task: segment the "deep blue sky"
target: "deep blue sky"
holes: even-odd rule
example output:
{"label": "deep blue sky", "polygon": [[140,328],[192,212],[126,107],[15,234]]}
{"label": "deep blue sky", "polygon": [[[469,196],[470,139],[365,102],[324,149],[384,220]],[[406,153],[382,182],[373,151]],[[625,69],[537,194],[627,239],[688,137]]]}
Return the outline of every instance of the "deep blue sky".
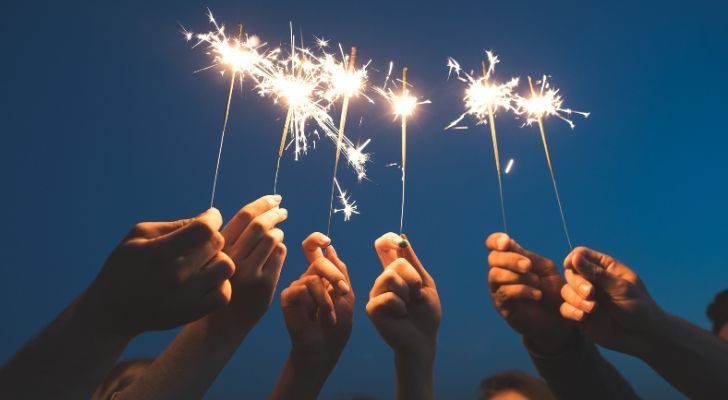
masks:
{"label": "deep blue sky", "polygon": [[[661,306],[706,328],[704,309],[714,294],[728,284],[724,244],[728,220],[725,158],[728,54],[728,8],[719,2],[476,2],[450,1],[437,4],[386,2],[190,2],[83,2],[13,3],[3,6],[0,125],[0,173],[2,177],[0,248],[4,257],[0,271],[0,362],[8,358],[92,280],[112,248],[136,221],[183,218],[207,207],[224,100],[225,80],[215,73],[191,73],[208,62],[202,51],[192,51],[179,34],[178,21],[195,30],[206,29],[205,6],[229,25],[244,21],[246,29],[275,44],[287,40],[290,19],[310,39],[314,34],[359,47],[361,57],[373,59],[372,77],[379,83],[390,59],[410,66],[410,78],[421,94],[433,100],[410,124],[406,231],[438,284],[444,311],[437,364],[437,390],[440,397],[474,398],[479,379],[504,368],[532,369],[518,338],[497,315],[487,294],[485,237],[501,226],[490,139],[484,129],[444,132],[442,128],[461,113],[462,85],[447,80],[446,57],[453,56],[467,68],[477,67],[485,49],[495,49],[501,58],[498,76],[551,74],[571,107],[593,112],[588,120],[578,120],[575,132],[556,120],[547,122],[547,132],[574,241],[611,253],[636,268]],[[353,335],[321,397],[339,399],[358,392],[388,399],[393,391],[392,356],[364,315],[368,291],[380,269],[372,245],[376,236],[399,227],[399,174],[384,165],[399,160],[399,132],[384,106],[354,102],[350,112],[352,122],[364,116],[364,124],[347,132],[355,140],[371,137],[375,163],[369,170],[373,182],[357,184],[349,170],[340,174],[363,212],[348,223],[335,219],[333,241],[349,265],[358,301]],[[505,117],[498,121],[503,159],[516,158],[515,167],[504,181],[511,234],[524,245],[561,261],[567,252],[538,134]],[[243,204],[271,190],[282,111],[247,91],[235,94],[216,202],[227,219]],[[280,291],[306,268],[297,245],[311,231],[325,229],[333,146],[325,142],[296,164],[289,153],[283,162],[280,186],[291,218],[283,225],[290,251],[279,286]],[[277,299],[208,393],[210,398],[262,398],[269,392],[287,355],[289,344]],[[608,354],[641,395],[650,398],[680,397],[641,362],[625,356]],[[162,349],[174,332],[139,336],[128,349],[127,356],[152,356]]]}

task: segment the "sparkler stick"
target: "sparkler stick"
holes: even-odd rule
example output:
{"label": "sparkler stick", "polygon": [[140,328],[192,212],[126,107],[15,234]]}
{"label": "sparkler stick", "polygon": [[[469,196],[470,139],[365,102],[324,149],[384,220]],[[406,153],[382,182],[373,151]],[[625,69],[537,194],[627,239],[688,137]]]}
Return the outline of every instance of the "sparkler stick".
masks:
{"label": "sparkler stick", "polygon": [[[236,70],[231,68],[231,74],[227,100],[225,109],[223,126],[216,164],[211,195],[210,208],[213,208],[216,190],[216,186],[218,177],[221,158],[221,154],[230,110],[232,93],[234,88],[236,74]],[[242,40],[243,25],[239,24],[238,41]]]}
{"label": "sparkler stick", "polygon": [[[333,212],[333,206],[334,192],[339,161],[341,150],[342,138],[344,134],[349,102],[351,93],[348,90],[344,95],[338,133],[334,168],[331,188],[330,203],[327,227],[327,236],[330,236],[331,224],[331,220]],[[356,52],[356,47],[352,47],[349,58],[347,68],[349,73],[353,73],[355,64]]]}
{"label": "sparkler stick", "polygon": [[[508,232],[507,225],[504,201],[501,172],[499,152],[494,117],[494,113],[492,105],[488,103],[487,110],[491,135],[493,145],[494,155],[498,178],[500,202],[504,232]],[[488,75],[485,61],[482,62],[483,79],[487,79]]]}
{"label": "sparkler stick", "polygon": [[[403,112],[402,116],[401,129],[402,141],[401,145],[402,159],[402,193],[401,206],[400,229],[400,234],[402,234],[403,228],[403,222],[405,198],[405,190],[406,168],[406,154],[407,120],[407,114]],[[407,67],[404,67],[402,71],[402,99],[407,99]]]}
{"label": "sparkler stick", "polygon": [[289,106],[287,114],[285,121],[282,135],[278,154],[277,161],[274,183],[273,193],[277,195],[277,185],[280,167],[280,163],[285,146],[286,139],[287,137],[287,133],[289,129],[291,117],[293,112],[293,107]]}
{"label": "sparkler stick", "polygon": [[[553,168],[549,150],[545,134],[543,123],[543,119],[541,114],[537,114],[537,120],[545,152],[546,158],[550,173],[552,182],[560,213],[564,233],[570,248],[573,250],[573,246],[570,237],[558,189]],[[536,93],[530,76],[528,76],[529,85],[532,96],[535,97]]]}

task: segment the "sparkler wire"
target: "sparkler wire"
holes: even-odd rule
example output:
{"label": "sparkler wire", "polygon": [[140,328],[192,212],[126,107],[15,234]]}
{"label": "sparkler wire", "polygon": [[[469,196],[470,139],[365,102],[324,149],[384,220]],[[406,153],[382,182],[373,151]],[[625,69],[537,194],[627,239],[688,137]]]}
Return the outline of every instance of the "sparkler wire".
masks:
{"label": "sparkler wire", "polygon": [[[553,186],[559,209],[563,228],[570,249],[573,250],[573,246],[570,237],[558,189],[553,168],[544,128],[541,115],[539,115],[537,119],[544,148],[547,162],[549,169]],[[529,75],[528,80],[532,95],[535,95],[535,91],[533,85],[531,77]]]}
{"label": "sparkler wire", "polygon": [[[407,116],[405,112],[402,116],[401,130],[402,138],[402,192],[401,207],[400,230],[401,235],[403,231],[404,203],[405,205],[405,189],[406,169],[407,127]],[[404,67],[402,71],[402,93],[403,99],[407,94],[407,67]]]}
{"label": "sparkler wire", "polygon": [[[216,186],[218,178],[221,158],[221,154],[223,146],[226,129],[228,121],[232,94],[234,87],[236,74],[235,70],[232,70],[226,105],[225,109],[223,126],[221,134],[221,138],[217,158],[210,203],[210,208],[213,208],[216,190]],[[238,40],[241,40],[243,31],[243,27],[241,23],[239,26]]]}
{"label": "sparkler wire", "polygon": [[[500,202],[504,232],[507,232],[507,224],[505,208],[500,162],[499,152],[494,117],[494,112],[492,106],[488,105],[488,115],[491,135],[493,146],[495,162],[497,171],[500,201]],[[482,63],[483,77],[487,77],[487,69],[484,61]]]}

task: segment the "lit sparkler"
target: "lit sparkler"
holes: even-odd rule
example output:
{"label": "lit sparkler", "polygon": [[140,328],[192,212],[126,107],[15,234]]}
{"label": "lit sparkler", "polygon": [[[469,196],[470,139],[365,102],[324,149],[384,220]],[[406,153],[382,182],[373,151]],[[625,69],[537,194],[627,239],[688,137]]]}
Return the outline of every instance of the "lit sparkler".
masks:
{"label": "lit sparkler", "polygon": [[331,103],[335,102],[338,98],[343,97],[342,106],[337,138],[335,161],[332,180],[329,213],[327,227],[327,236],[330,236],[331,222],[333,207],[334,191],[335,187],[338,167],[343,141],[350,98],[363,92],[366,76],[366,66],[358,71],[355,67],[356,55],[356,48],[352,47],[348,59],[344,56],[344,62],[338,63],[329,55],[324,56],[324,76],[328,84],[328,89],[323,96]]}
{"label": "lit sparkler", "polygon": [[270,66],[277,55],[277,50],[267,51],[260,51],[267,45],[254,36],[246,36],[243,41],[243,28],[240,24],[237,38],[232,38],[226,35],[224,25],[218,24],[211,11],[208,9],[209,22],[214,26],[214,30],[209,32],[196,34],[183,29],[183,35],[187,41],[197,40],[193,47],[194,48],[202,44],[207,44],[208,52],[213,58],[213,64],[194,72],[198,72],[222,66],[221,75],[227,70],[230,74],[230,81],[225,109],[224,118],[211,195],[210,207],[213,206],[225,134],[228,121],[232,95],[236,77],[238,77],[241,85],[246,74],[250,76],[257,81],[258,70]]}
{"label": "lit sparkler", "polygon": [[402,77],[401,82],[402,86],[400,95],[396,93],[390,88],[386,88],[394,63],[390,63],[389,73],[384,85],[384,87],[374,89],[380,94],[387,99],[392,106],[395,121],[398,116],[401,120],[401,156],[402,186],[401,214],[400,221],[400,235],[403,230],[403,222],[405,197],[406,164],[407,156],[406,150],[407,148],[407,120],[414,112],[417,106],[424,104],[431,104],[430,100],[419,101],[416,97],[410,95],[407,80],[407,67],[402,68]]}
{"label": "lit sparkler", "polygon": [[533,122],[537,122],[538,124],[555,194],[560,213],[563,229],[570,248],[573,249],[560,197],[544,129],[543,122],[543,118],[549,116],[555,116],[567,122],[573,130],[575,124],[568,117],[572,114],[576,114],[588,117],[589,113],[574,111],[568,108],[562,108],[563,100],[558,89],[551,87],[547,81],[547,77],[544,75],[540,83],[539,91],[534,90],[534,85],[530,76],[528,78],[531,95],[529,98],[518,97],[516,101],[520,113],[526,116],[526,125],[532,126]]}
{"label": "lit sparkler", "polygon": [[505,211],[499,151],[494,120],[498,110],[509,111],[517,111],[514,107],[514,90],[518,86],[519,78],[514,78],[503,84],[495,82],[492,78],[496,65],[499,61],[498,57],[490,51],[486,51],[488,62],[486,69],[486,63],[482,61],[482,77],[476,79],[470,74],[463,72],[458,62],[451,58],[448,59],[449,77],[454,72],[458,80],[468,84],[464,99],[466,110],[463,114],[444,129],[465,129],[458,124],[468,115],[474,116],[478,121],[476,125],[489,124],[493,147],[498,180],[501,210],[504,230],[507,231],[506,215]]}

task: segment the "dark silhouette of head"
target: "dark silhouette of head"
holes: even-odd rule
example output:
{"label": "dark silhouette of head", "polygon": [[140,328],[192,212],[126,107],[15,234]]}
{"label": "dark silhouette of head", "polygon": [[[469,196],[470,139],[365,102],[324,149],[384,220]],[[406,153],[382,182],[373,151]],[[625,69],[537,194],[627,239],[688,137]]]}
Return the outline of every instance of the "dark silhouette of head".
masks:
{"label": "dark silhouette of head", "polygon": [[481,381],[479,400],[556,400],[545,382],[524,372],[512,370],[500,372]]}
{"label": "dark silhouette of head", "polygon": [[724,290],[716,295],[714,300],[708,307],[706,312],[713,325],[712,328],[713,333],[722,339],[728,341],[728,290]]}

